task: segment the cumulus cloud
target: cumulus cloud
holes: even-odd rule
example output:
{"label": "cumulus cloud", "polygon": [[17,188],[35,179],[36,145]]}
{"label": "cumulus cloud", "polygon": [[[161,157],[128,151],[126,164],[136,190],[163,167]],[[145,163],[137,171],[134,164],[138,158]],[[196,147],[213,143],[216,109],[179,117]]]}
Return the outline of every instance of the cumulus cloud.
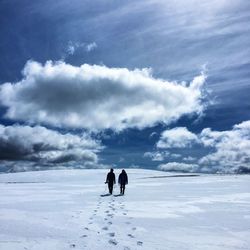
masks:
{"label": "cumulus cloud", "polygon": [[[250,173],[250,121],[245,121],[233,126],[232,130],[218,131],[214,131],[210,128],[206,128],[196,135],[187,130],[187,128],[176,128],[171,130],[167,130],[163,132],[157,144],[158,147],[163,149],[172,147],[175,148],[190,148],[194,143],[198,143],[201,151],[205,152],[209,150],[211,152],[203,156],[199,159],[190,155],[183,158],[183,162],[193,162],[190,164],[179,162],[171,162],[159,165],[159,169],[170,171],[198,172],[213,173]],[[155,152],[147,152],[147,155],[153,159]],[[176,154],[171,153],[168,157],[172,157]],[[176,155],[180,157],[180,154]]]}
{"label": "cumulus cloud", "polygon": [[199,142],[198,138],[195,134],[191,132],[185,127],[177,127],[172,129],[163,131],[161,135],[160,139],[157,143],[157,147],[162,149],[167,148],[183,148],[192,146],[193,143],[195,143]]}
{"label": "cumulus cloud", "polygon": [[229,173],[238,172],[250,172],[250,121],[246,121],[234,126],[232,130],[224,131],[213,131],[208,128],[203,130],[200,135],[200,138],[206,147],[212,147],[215,151],[201,158],[199,162],[200,165],[206,165],[211,166],[212,171]]}
{"label": "cumulus cloud", "polygon": [[199,166],[196,164],[190,164],[178,162],[167,162],[169,163],[159,165],[158,168],[160,170],[167,171],[184,172],[198,172],[199,170]]}
{"label": "cumulus cloud", "polygon": [[157,151],[155,152],[145,152],[143,156],[149,158],[151,158],[152,161],[162,161],[167,157],[169,156],[169,152],[165,151],[166,152],[161,152]]}
{"label": "cumulus cloud", "polygon": [[178,119],[183,115],[193,113],[201,113],[203,108],[202,103],[203,94],[202,87],[205,81],[205,75],[203,74],[194,78],[190,84],[184,83],[180,84],[159,79],[154,78],[149,69],[136,69],[131,71],[125,68],[109,68],[105,66],[91,65],[85,64],[78,67],[61,62],[52,63],[50,60],[43,65],[37,62],[29,61],[26,65],[23,71],[23,79],[15,83],[5,83],[0,86],[0,96],[1,104],[7,107],[7,112],[4,116],[10,119],[30,122],[32,124],[39,123],[48,124],[59,127],[75,127],[93,130],[112,129],[118,131],[131,127],[135,127],[140,129],[157,124],[159,122],[167,124]]}
{"label": "cumulus cloud", "polygon": [[37,126],[33,127],[29,126],[23,126],[19,125],[7,126],[0,125],[0,161],[1,165],[14,167],[18,166],[22,168],[21,166],[26,164],[27,167],[42,166],[68,166],[83,167],[98,163],[98,158],[97,154],[102,148],[99,141],[94,140],[87,134],[78,135],[68,134],[70,133],[62,134],[57,131],[51,130],[41,126]]}

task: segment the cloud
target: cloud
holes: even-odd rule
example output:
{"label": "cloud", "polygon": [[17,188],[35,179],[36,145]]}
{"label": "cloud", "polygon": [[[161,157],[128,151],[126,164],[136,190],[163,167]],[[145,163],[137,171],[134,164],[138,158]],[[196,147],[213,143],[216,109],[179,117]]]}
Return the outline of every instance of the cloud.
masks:
{"label": "cloud", "polygon": [[156,132],[152,132],[149,137],[150,139],[156,137],[158,134]]}
{"label": "cloud", "polygon": [[174,153],[170,155],[172,158],[181,158],[181,156],[183,155]]}
{"label": "cloud", "polygon": [[203,130],[200,135],[200,138],[206,147],[214,148],[214,152],[207,155],[203,157],[199,160],[199,164],[204,165],[210,166],[213,171],[229,173],[240,172],[250,172],[250,121],[246,121],[234,126],[232,130],[224,131],[213,131],[208,128]]}
{"label": "cloud", "polygon": [[168,163],[159,165],[158,168],[160,170],[167,171],[184,172],[198,172],[199,170],[199,166],[196,164],[190,164],[178,162],[170,162]]}
{"label": "cloud", "polygon": [[189,162],[196,161],[197,159],[197,158],[190,156],[186,156],[188,157],[184,157],[183,160]]}
{"label": "cloud", "polygon": [[[206,152],[209,150],[211,152],[198,158],[192,156],[184,157],[182,161],[189,162],[193,162],[193,164],[189,164],[180,162],[171,162],[159,165],[159,169],[170,171],[183,171],[213,173],[250,173],[250,121],[245,121],[233,126],[232,130],[218,131],[214,131],[210,128],[206,128],[196,135],[187,130],[187,128],[177,128],[164,131],[160,139],[157,143],[157,147],[162,149],[171,147],[176,148],[189,148],[194,145],[194,142],[198,144],[200,152]],[[153,156],[157,155],[158,152],[147,152],[147,156],[151,156],[153,161]],[[181,156],[180,154],[174,154],[171,152],[168,157]],[[161,152],[160,155],[164,153],[165,152]]]}
{"label": "cloud", "polygon": [[156,143],[157,148],[162,148],[160,149],[169,148],[180,148],[191,147],[193,143],[197,143],[198,142],[198,138],[195,134],[191,132],[185,127],[177,127],[172,129],[163,131],[161,135],[160,140]]}
{"label": "cloud", "polygon": [[155,152],[145,152],[143,156],[146,157],[151,158],[152,161],[162,161],[167,157],[169,156],[169,152],[165,151],[166,152],[161,152],[157,151]]}
{"label": "cloud", "polygon": [[96,48],[97,48],[97,46],[96,42],[86,43],[82,43],[69,41],[67,46],[66,49],[66,54],[69,55],[74,55],[77,51],[77,50],[81,49],[87,52],[91,52],[92,51]]}
{"label": "cloud", "polygon": [[89,52],[95,49],[96,47],[97,49],[97,44],[94,42],[91,43],[86,45],[86,51]]}
{"label": "cloud", "polygon": [[69,43],[66,49],[67,54],[69,55],[73,55],[75,53],[76,47],[77,46],[75,46],[71,43]]}
{"label": "cloud", "polygon": [[29,61],[26,65],[23,71],[23,79],[16,83],[5,83],[0,86],[0,96],[1,104],[8,108],[5,117],[15,120],[26,121],[33,123],[39,123],[48,124],[59,127],[66,127],[84,128],[92,130],[112,129],[118,131],[131,127],[139,128],[140,129],[160,123],[168,124],[186,114],[202,112],[203,108],[202,103],[202,90],[205,80],[205,75],[202,74],[194,78],[190,84],[182,83],[170,82],[160,79],[153,78],[149,69],[136,69],[132,71],[125,68],[109,68],[105,66],[92,65],[84,64],[79,67],[61,62],[52,63],[50,60],[43,65],[37,62]]}
{"label": "cloud", "polygon": [[1,165],[12,166],[21,165],[20,162],[28,162],[27,167],[36,166],[68,166],[85,167],[90,164],[98,164],[98,159],[97,152],[99,152],[102,148],[99,141],[94,140],[88,134],[74,135],[69,133],[63,134],[53,130],[48,129],[44,127],[38,126],[33,127],[29,126],[23,126],[19,125],[7,126],[0,125],[0,159]]}
{"label": "cloud", "polygon": [[118,161],[119,163],[120,161],[120,163],[125,161],[126,160],[122,157],[120,157]]}

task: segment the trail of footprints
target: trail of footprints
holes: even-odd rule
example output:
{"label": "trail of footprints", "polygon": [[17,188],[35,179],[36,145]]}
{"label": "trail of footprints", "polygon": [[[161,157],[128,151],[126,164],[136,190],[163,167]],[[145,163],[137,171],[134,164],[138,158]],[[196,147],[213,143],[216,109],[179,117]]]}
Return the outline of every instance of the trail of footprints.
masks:
{"label": "trail of footprints", "polygon": [[[104,222],[102,227],[101,230],[96,229],[95,221],[95,217],[96,217],[100,209],[103,202],[101,198],[99,199],[96,207],[93,211],[92,215],[89,218],[88,226],[84,228],[85,233],[80,237],[82,238],[86,238],[88,237],[90,232],[93,233],[102,234],[104,233],[108,238],[108,243],[114,246],[118,245],[119,243],[116,239],[116,233],[109,229],[112,229],[113,221],[115,214],[123,215],[124,216],[128,219],[125,223],[125,227],[131,226],[132,224],[131,220],[134,218],[130,217],[127,217],[129,211],[125,209],[125,204],[124,206],[123,201],[115,201],[115,197],[111,197],[113,198],[108,202],[108,208],[105,210],[104,215],[99,215],[104,218],[103,219]],[[136,237],[133,233],[137,230],[137,228],[132,226],[130,229],[130,233],[126,234],[127,239],[136,240],[136,242],[135,242],[137,246],[143,246],[143,242],[142,241],[138,241],[137,242]],[[124,246],[123,250],[132,250],[129,246]],[[90,228],[93,226],[93,229]]]}

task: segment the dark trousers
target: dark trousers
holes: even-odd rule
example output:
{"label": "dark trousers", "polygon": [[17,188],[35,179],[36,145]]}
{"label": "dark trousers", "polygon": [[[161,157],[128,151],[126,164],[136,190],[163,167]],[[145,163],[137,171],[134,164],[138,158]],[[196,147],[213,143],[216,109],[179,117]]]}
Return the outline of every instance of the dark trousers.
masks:
{"label": "dark trousers", "polygon": [[124,194],[125,188],[125,184],[121,184],[120,187],[120,194]]}
{"label": "dark trousers", "polygon": [[111,195],[113,191],[113,183],[110,183],[108,184],[109,192]]}

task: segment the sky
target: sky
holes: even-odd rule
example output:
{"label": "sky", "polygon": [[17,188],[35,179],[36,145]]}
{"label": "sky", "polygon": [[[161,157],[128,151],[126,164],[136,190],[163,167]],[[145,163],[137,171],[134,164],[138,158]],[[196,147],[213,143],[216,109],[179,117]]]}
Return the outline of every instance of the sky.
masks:
{"label": "sky", "polygon": [[0,172],[10,172],[34,170],[66,168],[145,168],[169,171],[213,173],[245,173],[250,171],[250,25],[250,2],[246,0],[233,1],[177,0],[100,1],[66,0],[55,1],[43,0],[0,0],[0,7],[0,153]]}

